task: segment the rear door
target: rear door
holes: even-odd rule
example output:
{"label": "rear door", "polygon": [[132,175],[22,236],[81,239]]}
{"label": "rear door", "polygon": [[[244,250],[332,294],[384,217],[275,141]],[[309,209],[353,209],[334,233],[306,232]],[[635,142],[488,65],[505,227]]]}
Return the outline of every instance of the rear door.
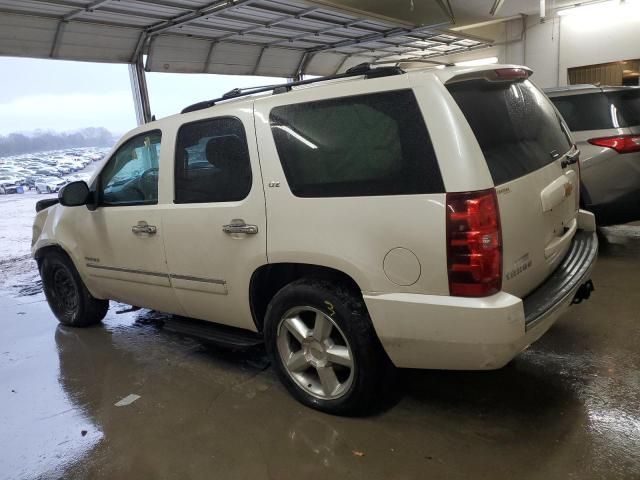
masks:
{"label": "rear door", "polygon": [[253,113],[251,109],[229,108],[232,115],[206,118],[182,125],[176,135],[173,204],[162,213],[165,246],[171,283],[187,315],[191,317],[237,327],[255,330],[249,305],[249,285],[253,271],[266,263],[266,219],[264,194],[253,128]]}
{"label": "rear door", "polygon": [[579,199],[579,173],[577,163],[572,163],[577,157],[577,151],[572,145],[567,129],[548,98],[525,77],[503,80],[474,77],[461,81],[454,81],[446,86],[470,125],[482,150],[497,191],[502,229],[503,253],[503,290],[518,296],[526,295],[539,285],[558,265],[568,249],[577,227],[577,214]]}

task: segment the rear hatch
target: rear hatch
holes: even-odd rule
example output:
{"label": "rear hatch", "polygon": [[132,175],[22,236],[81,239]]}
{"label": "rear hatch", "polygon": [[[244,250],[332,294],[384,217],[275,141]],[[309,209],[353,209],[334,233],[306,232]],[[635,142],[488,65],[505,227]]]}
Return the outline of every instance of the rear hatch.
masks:
{"label": "rear hatch", "polygon": [[576,161],[578,152],[572,144],[566,127],[548,98],[527,79],[530,72],[525,69],[510,68],[475,72],[452,78],[446,86],[465,116],[475,135],[484,155],[496,189],[502,230],[503,260],[502,290],[523,297],[540,285],[557,267],[568,250],[577,228],[577,213],[579,201],[579,168]]}

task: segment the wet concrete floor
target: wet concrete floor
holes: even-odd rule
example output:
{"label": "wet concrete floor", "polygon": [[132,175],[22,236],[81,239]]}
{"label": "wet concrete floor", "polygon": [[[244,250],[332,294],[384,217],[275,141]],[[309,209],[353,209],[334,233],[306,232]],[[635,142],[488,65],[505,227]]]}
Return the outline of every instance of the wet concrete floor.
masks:
{"label": "wet concrete floor", "polygon": [[338,478],[342,479],[487,478],[497,479],[640,478],[640,225],[607,228],[594,278],[596,290],[591,300],[571,308],[546,336],[502,370],[491,372],[402,371],[398,400],[383,413],[369,418],[336,418],[302,407],[280,386],[261,349],[241,353],[217,348],[161,330],[163,315],[147,311],[117,313],[127,307],[113,303],[104,325],[83,330],[58,326],[41,294],[32,262],[23,256],[11,261],[0,258],[4,274],[0,299],[0,479],[91,479],[241,479]]}

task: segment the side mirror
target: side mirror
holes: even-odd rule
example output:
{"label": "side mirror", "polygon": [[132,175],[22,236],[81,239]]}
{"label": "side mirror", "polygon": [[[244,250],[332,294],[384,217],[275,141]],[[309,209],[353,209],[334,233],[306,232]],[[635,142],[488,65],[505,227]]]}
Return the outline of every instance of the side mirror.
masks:
{"label": "side mirror", "polygon": [[69,207],[87,205],[90,195],[89,187],[85,181],[76,181],[68,184],[63,187],[58,194],[58,198],[61,205]]}

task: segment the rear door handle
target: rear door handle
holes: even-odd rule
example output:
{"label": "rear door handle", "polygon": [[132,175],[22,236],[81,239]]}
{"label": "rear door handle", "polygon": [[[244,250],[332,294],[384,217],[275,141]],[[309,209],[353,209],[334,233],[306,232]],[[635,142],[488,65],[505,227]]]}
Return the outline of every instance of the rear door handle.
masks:
{"label": "rear door handle", "polygon": [[224,225],[222,229],[224,233],[233,234],[258,234],[258,228],[256,225],[252,225],[243,223],[234,224],[230,224]]}
{"label": "rear door handle", "polygon": [[139,221],[138,224],[132,227],[132,232],[137,235],[145,234],[149,235],[153,235],[157,233],[157,227],[152,225],[148,225],[146,221]]}

